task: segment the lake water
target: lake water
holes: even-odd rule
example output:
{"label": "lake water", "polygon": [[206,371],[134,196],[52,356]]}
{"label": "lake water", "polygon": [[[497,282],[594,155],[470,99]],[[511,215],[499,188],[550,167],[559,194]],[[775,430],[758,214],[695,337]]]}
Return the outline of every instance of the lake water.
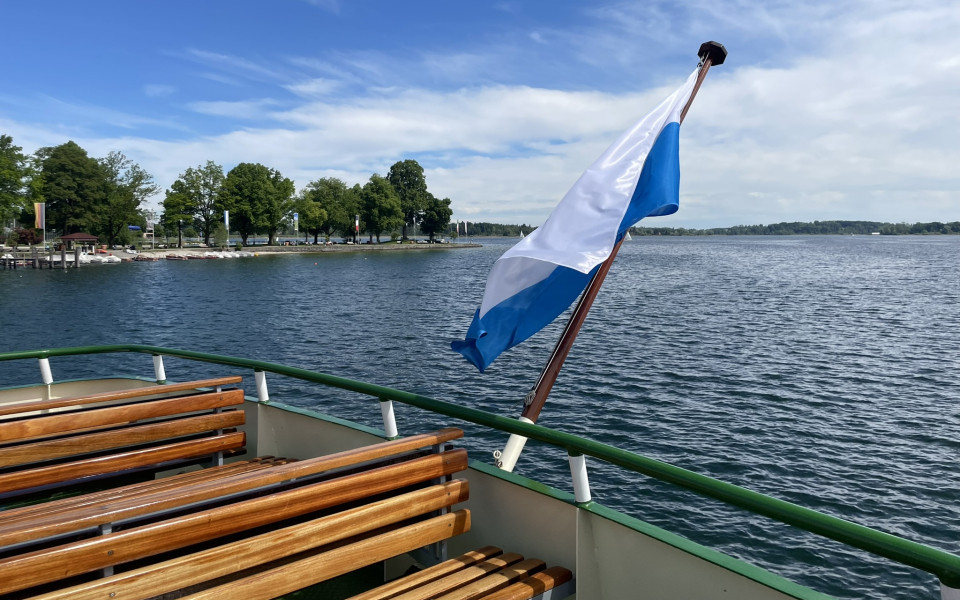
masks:
{"label": "lake water", "polygon": [[[960,469],[960,378],[960,237],[751,237],[639,238],[625,244],[549,399],[539,423],[608,443],[808,507],[954,552],[960,552]],[[448,347],[450,339],[462,337],[479,302],[488,269],[513,240],[482,240],[483,248],[412,252],[261,256],[243,260],[185,261],[93,266],[67,271],[0,271],[0,350],[132,342],[257,358],[379,383],[511,416],[519,415],[521,400],[536,378],[561,328],[558,323],[502,356],[482,375]],[[590,463],[594,499],[829,594],[845,598],[939,598],[936,578],[645,479]],[[299,385],[277,382],[270,396],[340,413],[378,427],[379,409],[352,397],[300,395]],[[565,457],[531,443],[516,469],[569,490]],[[121,373],[152,374],[149,356],[52,360],[55,378],[85,375],[107,360]],[[36,382],[39,376],[35,361],[28,364],[0,363],[0,382]],[[422,429],[434,423],[411,409],[398,408],[401,433]],[[487,461],[504,440],[473,436],[471,456]],[[167,359],[169,378],[195,376],[188,364]]]}

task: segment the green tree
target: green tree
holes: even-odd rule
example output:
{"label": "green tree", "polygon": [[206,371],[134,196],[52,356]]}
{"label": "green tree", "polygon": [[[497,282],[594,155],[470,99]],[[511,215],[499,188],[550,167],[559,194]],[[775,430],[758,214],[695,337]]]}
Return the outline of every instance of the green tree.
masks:
{"label": "green tree", "polygon": [[314,236],[314,243],[317,243],[319,236],[322,232],[322,227],[326,219],[326,211],[321,208],[318,202],[316,202],[308,191],[304,190],[294,202],[294,211],[298,214],[299,220],[299,230],[305,235],[304,242],[310,234]]}
{"label": "green tree", "polygon": [[120,151],[109,152],[108,157],[98,160],[105,176],[106,199],[96,210],[97,224],[95,231],[110,244],[126,241],[129,237],[128,225],[145,225],[146,221],[140,210],[145,200],[160,190],[154,182],[152,176],[136,163],[126,157]]}
{"label": "green tree", "polygon": [[220,192],[225,178],[222,167],[212,161],[207,161],[205,165],[186,169],[170,187],[173,192],[182,196],[186,206],[189,217],[178,217],[191,219],[194,225],[202,234],[205,244],[209,244],[211,235],[217,223],[221,222],[223,215],[222,210],[217,204]]}
{"label": "green tree", "polygon": [[[359,232],[357,229],[357,221],[361,214],[361,201],[363,188],[358,184],[356,184],[348,190],[344,200],[344,204],[346,208],[345,220],[338,222],[336,231],[339,232],[344,239],[352,238],[355,243],[359,243]],[[360,223],[360,229],[363,230],[363,223]]]}
{"label": "green tree", "polygon": [[276,232],[280,230],[292,208],[293,182],[274,170],[260,164],[240,163],[228,173],[223,183],[218,203],[221,209],[230,211],[231,227],[240,233],[242,242],[246,247],[249,234],[263,231],[269,235],[269,244],[274,244]]}
{"label": "green tree", "polygon": [[450,220],[453,213],[450,207],[451,202],[449,198],[445,198],[441,200],[436,198],[431,194],[428,199],[423,215],[422,228],[423,232],[429,235],[429,239],[433,241],[435,235],[445,231],[449,228]]}
{"label": "green tree", "polygon": [[213,227],[213,231],[210,233],[214,241],[214,245],[222,250],[226,248],[228,241],[228,233],[226,230],[226,226],[221,222],[217,222]]}
{"label": "green tree", "polygon": [[423,169],[415,160],[409,159],[395,163],[390,168],[387,178],[396,191],[400,201],[403,219],[402,239],[407,240],[407,226],[413,224],[419,220],[428,200],[428,193]]}
{"label": "green tree", "polygon": [[[318,226],[318,233],[323,235],[328,239],[335,232],[344,232],[344,236],[348,236],[354,223],[354,217],[357,213],[356,199],[353,193],[342,180],[334,178],[321,178],[308,184],[303,195],[313,200],[323,212],[323,216]],[[315,233],[315,242],[317,237]]]}
{"label": "green tree", "polygon": [[259,222],[269,235],[268,245],[274,245],[276,241],[276,234],[283,228],[286,221],[291,216],[295,189],[292,180],[284,177],[276,170],[268,169],[270,173],[270,192],[263,203],[259,208]]}
{"label": "green tree", "polygon": [[360,199],[361,214],[365,229],[370,235],[371,243],[375,235],[378,243],[383,232],[400,227],[403,223],[403,215],[400,200],[394,188],[386,178],[374,174],[362,189]]}
{"label": "green tree", "polygon": [[247,247],[249,236],[256,232],[256,221],[254,213],[254,205],[260,202],[257,198],[268,195],[269,175],[266,171],[266,167],[249,163],[240,163],[229,172],[225,178],[218,201],[222,209],[230,211],[231,228],[235,230],[240,234],[243,245]]}
{"label": "green tree", "polygon": [[160,223],[166,234],[176,231],[178,238],[178,247],[183,248],[183,228],[184,222],[189,223],[194,213],[195,208],[190,197],[182,192],[175,191],[172,185],[171,189],[166,190],[166,194],[162,204],[163,210],[160,219]]}
{"label": "green tree", "polygon": [[43,183],[43,195],[46,201],[47,227],[63,234],[95,229],[98,223],[98,212],[107,199],[107,178],[99,162],[88,156],[87,152],[72,140],[58,146],[42,148],[37,151],[42,171]]}
{"label": "green tree", "polygon": [[28,158],[22,152],[22,148],[13,144],[13,137],[0,133],[0,225],[4,224],[10,219],[27,209],[28,203],[28,187],[32,172]]}

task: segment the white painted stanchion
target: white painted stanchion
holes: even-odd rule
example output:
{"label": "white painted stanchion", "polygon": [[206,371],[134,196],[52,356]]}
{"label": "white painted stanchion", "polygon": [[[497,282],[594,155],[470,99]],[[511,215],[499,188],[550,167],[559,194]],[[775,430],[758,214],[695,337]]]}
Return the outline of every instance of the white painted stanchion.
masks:
{"label": "white painted stanchion", "polygon": [[[53,382],[52,372],[48,358],[38,358],[42,381],[45,386],[45,399],[49,400],[52,396],[52,390],[51,385]],[[44,409],[40,412],[44,414],[48,413],[48,409]]]}
{"label": "white painted stanchion", "polygon": [[265,403],[269,401],[269,396],[264,371],[255,371],[255,378],[257,391],[258,401],[262,403]]}
{"label": "white painted stanchion", "polygon": [[45,385],[49,385],[53,383],[53,379],[51,367],[48,358],[38,358],[42,381]]}
{"label": "white painted stanchion", "polygon": [[960,589],[949,587],[942,583],[941,584],[941,600],[960,600]]}
{"label": "white painted stanchion", "polygon": [[578,503],[591,502],[591,497],[585,459],[585,455],[569,455],[569,461],[573,483],[575,499]]}
{"label": "white painted stanchion", "polygon": [[380,405],[382,416],[384,429],[387,438],[391,439],[396,438],[399,436],[398,430],[395,419],[394,407],[392,400],[381,400]]}
{"label": "white painted stanchion", "polygon": [[159,384],[161,383],[165,383],[166,379],[165,372],[162,355],[153,355],[153,362],[156,382]]}
{"label": "white painted stanchion", "polygon": [[[505,471],[512,472],[516,464],[528,438],[515,434],[511,434],[505,447],[502,452],[498,450],[494,452],[494,456],[497,466]],[[526,423],[533,424],[533,420],[520,416],[519,420]]]}

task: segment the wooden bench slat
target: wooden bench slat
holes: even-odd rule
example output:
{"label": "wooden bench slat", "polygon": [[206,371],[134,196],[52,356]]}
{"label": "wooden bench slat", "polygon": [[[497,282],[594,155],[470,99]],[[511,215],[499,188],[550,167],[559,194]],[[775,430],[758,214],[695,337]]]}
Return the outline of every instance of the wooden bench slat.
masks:
{"label": "wooden bench slat", "polygon": [[275,459],[268,457],[260,457],[254,459],[183,472],[172,476],[149,480],[74,496],[70,496],[46,502],[8,509],[1,513],[0,530],[4,530],[9,523],[33,519],[37,516],[70,510],[107,500],[131,497],[138,494],[145,494],[168,488],[181,486],[235,474],[247,470],[265,468],[273,464]]}
{"label": "wooden bench slat", "polygon": [[525,559],[522,555],[515,553],[505,553],[461,569],[442,578],[418,587],[396,596],[392,596],[390,600],[413,600],[432,599],[511,565],[518,563]]}
{"label": "wooden bench slat", "polygon": [[502,550],[494,546],[488,546],[472,551],[387,583],[367,592],[353,596],[348,600],[389,600],[402,593],[449,575],[464,568],[502,554]]}
{"label": "wooden bench slat", "polygon": [[542,560],[536,559],[526,559],[490,574],[438,597],[437,600],[476,600],[486,594],[502,589],[535,573],[543,570],[546,566]]}
{"label": "wooden bench slat", "polygon": [[163,488],[127,497],[118,496],[97,504],[90,511],[74,510],[67,516],[61,516],[52,523],[38,523],[30,530],[21,527],[11,532],[0,527],[0,545],[28,540],[88,527],[92,524],[107,523],[231,494],[238,493],[361,463],[382,459],[453,440],[463,435],[462,430],[449,428],[426,434],[421,434],[316,458],[292,462],[267,469],[221,477],[211,481],[193,483],[188,486],[177,486],[173,488]]}
{"label": "wooden bench slat", "polygon": [[214,392],[190,396],[119,405],[102,408],[94,408],[77,412],[58,413],[11,421],[0,422],[0,442],[25,441],[65,433],[128,423],[141,420],[238,405],[243,403],[243,390],[228,390],[221,392]]}
{"label": "wooden bench slat", "polygon": [[478,600],[528,600],[566,583],[572,580],[572,571],[562,567],[550,567],[523,580],[491,594],[483,596]]}
{"label": "wooden bench slat", "polygon": [[0,593],[5,593],[96,570],[198,543],[396,489],[448,475],[467,468],[466,450],[458,449],[368,471],[203,511],[74,543],[36,551],[0,560]]}
{"label": "wooden bench slat", "polygon": [[96,514],[97,507],[108,505],[121,501],[135,503],[137,499],[160,491],[181,489],[188,486],[230,477],[234,475],[265,469],[284,462],[283,460],[262,458],[249,461],[240,461],[221,466],[212,467],[168,477],[56,500],[50,502],[18,508],[3,512],[0,521],[0,548],[10,545],[81,530],[113,521],[95,518],[83,518],[84,514]]}
{"label": "wooden bench slat", "polygon": [[248,600],[269,600],[406,552],[461,534],[470,529],[470,515],[468,510],[460,510],[409,526],[339,547],[332,550],[304,558],[295,562],[187,596],[187,600],[234,600],[239,597]]}
{"label": "wooden bench slat", "polygon": [[176,383],[172,383],[86,395],[45,400],[13,403],[0,406],[0,416],[71,406],[75,406],[150,396],[154,395],[236,384],[242,382],[242,376],[228,376],[218,378]]}
{"label": "wooden bench slat", "polygon": [[245,436],[241,431],[200,439],[173,443],[157,447],[130,451],[117,454],[10,473],[0,474],[0,493],[14,492],[96,476],[120,472],[176,460],[190,459],[244,447]]}
{"label": "wooden bench slat", "polygon": [[32,600],[101,600],[112,597],[128,600],[144,600],[333,543],[341,542],[361,530],[372,531],[467,500],[469,484],[461,479],[450,482],[383,500],[210,549],[183,556],[83,584],[37,596]]}
{"label": "wooden bench slat", "polygon": [[243,411],[234,410],[227,412],[200,415],[155,423],[150,423],[97,433],[79,435],[13,446],[0,449],[0,467],[7,467],[118,448],[180,437],[204,432],[236,427],[245,423],[245,415]]}

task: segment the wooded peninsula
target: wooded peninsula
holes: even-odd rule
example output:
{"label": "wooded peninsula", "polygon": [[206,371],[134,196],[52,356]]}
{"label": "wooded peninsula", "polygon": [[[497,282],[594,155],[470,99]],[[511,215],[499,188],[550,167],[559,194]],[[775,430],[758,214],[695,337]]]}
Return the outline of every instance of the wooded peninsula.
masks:
{"label": "wooded peninsula", "polygon": [[408,234],[426,236],[432,241],[451,232],[451,199],[436,197],[428,191],[423,168],[413,159],[395,162],[384,177],[374,173],[366,184],[349,186],[337,178],[319,178],[296,192],[293,181],[271,168],[258,163],[240,163],[227,172],[213,161],[185,169],[165,192],[160,215],[146,209],[146,200],[162,191],[148,172],[117,150],[97,159],[73,141],[37,150],[33,155],[25,155],[10,135],[0,134],[0,241],[8,245],[44,243],[48,233],[57,236],[74,233],[89,233],[108,245],[130,245],[147,231],[175,239],[181,248],[184,237],[201,239],[207,245],[224,246],[232,233],[239,236],[244,247],[251,236],[264,235],[272,246],[280,235],[293,235],[317,243],[334,235],[358,243],[363,233],[371,243],[386,234],[392,239],[409,240]]}
{"label": "wooded peninsula", "polygon": [[943,234],[960,234],[960,221],[919,223],[912,224],[865,221],[832,220],[831,221],[797,222],[784,222],[767,225],[739,225],[731,227],[700,229],[660,227],[631,227],[631,234],[644,236],[655,235],[681,236],[720,235],[869,235],[873,234],[888,235],[920,235]]}
{"label": "wooded peninsula", "polygon": [[[787,222],[766,225],[739,225],[731,227],[702,229],[661,227],[633,227],[629,230],[632,236],[694,236],[719,235],[898,235],[960,234],[960,221],[944,223],[938,222],[907,224],[866,221],[841,221]],[[469,222],[469,235],[480,237],[519,237],[521,232],[525,235],[534,230],[535,226],[525,225],[509,225],[480,222]]]}

